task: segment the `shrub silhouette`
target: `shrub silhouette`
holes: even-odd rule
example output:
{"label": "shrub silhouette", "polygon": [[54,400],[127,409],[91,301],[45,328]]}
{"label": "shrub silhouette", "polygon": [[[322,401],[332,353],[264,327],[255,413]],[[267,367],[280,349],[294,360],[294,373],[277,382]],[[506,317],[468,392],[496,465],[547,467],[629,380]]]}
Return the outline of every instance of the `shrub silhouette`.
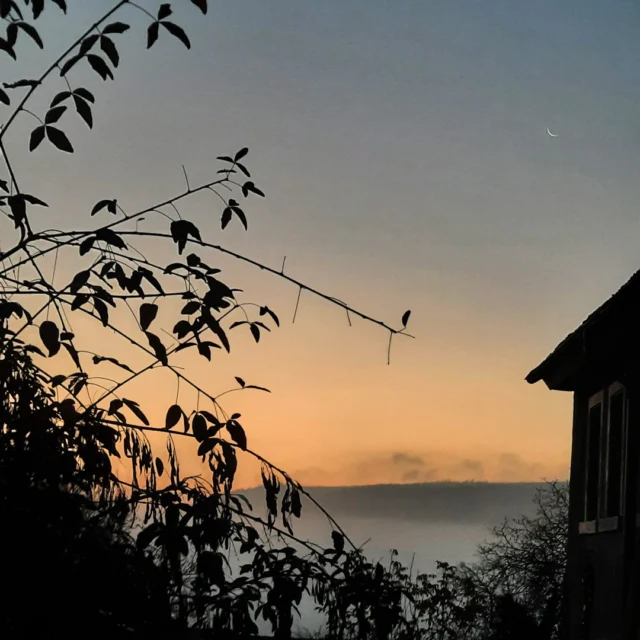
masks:
{"label": "shrub silhouette", "polygon": [[[7,63],[28,45],[45,50],[44,71],[37,79],[4,80],[0,93],[0,148],[7,174],[0,176],[0,213],[10,222],[13,232],[3,233],[0,260],[0,384],[3,388],[0,421],[0,480],[2,519],[2,566],[12,567],[4,577],[16,586],[3,603],[2,624],[8,634],[58,637],[63,632],[94,629],[140,632],[154,626],[199,627],[221,632],[256,633],[258,618],[268,622],[277,636],[287,636],[303,594],[311,594],[325,610],[347,613],[356,590],[370,609],[387,600],[374,571],[327,512],[333,538],[326,549],[297,538],[291,522],[301,516],[303,497],[323,509],[291,476],[251,449],[240,414],[226,409],[221,398],[226,392],[268,392],[266,388],[232,375],[234,388],[218,393],[197,383],[190,374],[194,361],[218,363],[238,334],[258,342],[281,323],[270,307],[247,300],[209,261],[216,255],[242,261],[342,308],[348,316],[377,324],[392,337],[405,333],[410,313],[405,311],[396,327],[369,316],[287,274],[210,241],[182,209],[185,201],[208,194],[220,207],[220,230],[234,224],[248,230],[250,200],[266,196],[247,167],[248,148],[218,158],[219,166],[209,181],[194,185],[183,166],[185,188],[174,196],[133,211],[118,194],[97,193],[93,203],[77,203],[87,214],[68,229],[48,229],[36,212],[48,207],[44,184],[34,184],[30,172],[19,173],[14,162],[14,132],[35,158],[46,145],[60,151],[60,166],[75,147],[66,125],[73,117],[93,129],[96,88],[77,85],[78,68],[90,69],[98,80],[113,79],[126,60],[120,56],[120,42],[136,30],[143,32],[148,50],[169,37],[190,48],[189,34],[175,21],[172,3],[151,3],[153,11],[128,0],[117,1],[58,57],[48,57],[38,20],[46,9],[67,11],[66,0],[0,0],[5,35],[0,38],[0,54]],[[261,518],[233,491],[240,454],[260,464],[268,516]],[[131,396],[132,382],[152,384],[161,375],[173,382],[177,399],[166,403],[164,424],[149,419],[142,405]],[[183,476],[175,444],[177,437],[192,443],[191,458],[200,462],[207,475]],[[388,632],[361,619],[359,634]],[[127,361],[114,357],[113,344],[127,344]],[[191,0],[193,10],[208,14],[207,0]],[[26,141],[18,126],[37,120]],[[139,247],[163,246],[149,259]],[[93,326],[77,333],[78,318]],[[231,555],[239,557],[240,567],[230,567]]]}

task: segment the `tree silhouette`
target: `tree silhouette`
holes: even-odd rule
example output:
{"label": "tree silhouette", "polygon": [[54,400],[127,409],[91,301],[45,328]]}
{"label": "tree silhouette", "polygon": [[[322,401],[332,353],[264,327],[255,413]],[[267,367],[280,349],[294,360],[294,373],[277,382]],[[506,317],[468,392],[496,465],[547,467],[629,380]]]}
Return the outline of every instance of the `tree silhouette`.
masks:
{"label": "tree silhouette", "polygon": [[[75,70],[86,65],[103,81],[114,78],[122,62],[118,47],[129,31],[144,30],[148,49],[164,38],[175,38],[190,49],[189,35],[175,21],[171,4],[120,0],[47,66],[38,78],[2,83],[0,147],[7,173],[0,180],[0,213],[10,221],[13,233],[3,233],[0,260],[0,360],[2,393],[0,423],[0,481],[3,516],[2,550],[6,581],[16,584],[1,621],[9,633],[57,637],[60,631],[100,624],[103,629],[136,631],[169,625],[205,627],[219,631],[256,632],[256,618],[268,620],[277,636],[288,636],[303,593],[311,594],[330,616],[335,634],[343,638],[354,618],[358,637],[388,637],[389,623],[371,612],[397,610],[398,597],[379,565],[367,563],[336,522],[323,510],[333,528],[331,545],[326,549],[296,538],[291,521],[301,516],[303,497],[323,509],[290,475],[251,449],[240,414],[223,408],[222,394],[197,383],[189,374],[190,361],[217,361],[220,352],[231,350],[231,338],[240,331],[257,342],[281,323],[269,306],[246,301],[240,290],[226,283],[210,259],[216,252],[250,264],[344,309],[347,315],[377,324],[392,337],[406,334],[410,311],[404,313],[397,328],[364,313],[276,269],[209,241],[180,209],[192,196],[208,194],[220,205],[220,226],[239,225],[248,230],[247,204],[265,195],[247,167],[248,148],[218,158],[220,166],[209,182],[194,185],[183,167],[185,188],[174,196],[134,211],[115,193],[98,195],[85,220],[75,220],[72,229],[42,229],[35,212],[48,206],[43,186],[16,171],[8,135],[30,118],[38,121],[25,140],[17,134],[35,156],[46,144],[65,154],[75,150],[64,124],[75,117],[93,128],[94,89],[76,85]],[[17,58],[17,46],[46,46],[35,24],[47,8],[67,10],[65,0],[0,0],[0,15],[6,27],[0,44],[5,60]],[[132,384],[160,374],[173,378],[177,400],[167,403],[165,424],[154,424],[130,391]],[[240,452],[260,462],[268,516],[261,518],[233,489]],[[175,441],[188,438],[208,475],[183,476]],[[263,392],[267,389],[237,377],[235,391]],[[164,243],[160,258],[147,258],[139,246]],[[34,585],[48,594],[36,606],[42,615],[31,615]],[[34,95],[48,96],[48,108],[37,114],[31,104]],[[127,361],[113,356],[116,339],[129,346]],[[181,400],[181,389],[191,389],[198,399],[192,407]],[[62,283],[54,270],[59,263],[75,274]],[[207,0],[190,0],[195,10],[208,13]],[[228,563],[231,552],[241,559],[238,571]],[[88,320],[93,329],[73,330]],[[45,265],[54,257],[53,274]]]}
{"label": "tree silhouette", "polygon": [[568,483],[550,482],[537,490],[534,497],[535,513],[506,520],[492,529],[492,538],[478,546],[478,562],[456,566],[440,562],[435,573],[411,577],[404,568],[392,568],[398,579],[407,581],[403,594],[409,592],[406,617],[414,636],[429,640],[455,640],[462,638],[473,640],[505,640],[512,638],[539,640],[558,640],[563,637],[566,611],[565,589],[568,531]]}

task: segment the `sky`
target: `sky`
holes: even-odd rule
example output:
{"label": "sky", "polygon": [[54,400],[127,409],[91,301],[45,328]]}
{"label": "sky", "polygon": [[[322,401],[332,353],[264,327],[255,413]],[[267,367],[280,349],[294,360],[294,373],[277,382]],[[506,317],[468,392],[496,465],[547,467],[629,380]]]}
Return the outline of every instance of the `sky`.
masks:
{"label": "sky", "polygon": [[[79,68],[72,80],[92,88],[97,99],[93,132],[74,122],[67,127],[77,153],[65,158],[45,148],[29,155],[25,137],[34,124],[26,114],[7,142],[28,187],[52,205],[41,225],[79,228],[91,224],[87,213],[98,199],[115,196],[132,209],[160,201],[184,188],[183,163],[192,183],[204,181],[216,171],[215,157],[249,146],[248,165],[267,198],[248,202],[249,232],[233,226],[221,234],[217,203],[199,198],[182,212],[218,243],[279,269],[286,255],[286,273],[396,327],[405,309],[413,310],[408,329],[416,338],[394,339],[391,366],[387,365],[387,333],[358,320],[350,328],[343,312],[304,293],[293,325],[297,289],[218,255],[210,258],[234,282],[281,315],[282,327],[257,344],[239,338],[231,352],[192,372],[204,384],[233,386],[233,375],[273,392],[229,395],[234,410],[241,411],[251,446],[310,485],[445,480],[524,481],[566,476],[570,449],[570,396],[525,384],[524,375],[638,268],[640,132],[640,4],[621,0],[267,0],[236,0],[231,3],[212,2],[207,18],[183,2],[173,17],[191,36],[191,52],[165,33],[151,52],[145,49],[146,16],[129,6],[126,14],[135,27],[121,38],[122,63],[112,83]],[[65,20],[49,8],[42,33],[54,52],[94,21],[107,2],[70,0],[70,17]],[[162,422],[167,399],[177,392],[172,382],[158,380],[134,391],[151,416]],[[35,76],[45,60],[34,47],[23,47],[20,66],[3,62],[2,75]],[[32,106],[36,112],[62,87],[57,79]],[[245,471],[240,483],[253,484],[256,471]]]}

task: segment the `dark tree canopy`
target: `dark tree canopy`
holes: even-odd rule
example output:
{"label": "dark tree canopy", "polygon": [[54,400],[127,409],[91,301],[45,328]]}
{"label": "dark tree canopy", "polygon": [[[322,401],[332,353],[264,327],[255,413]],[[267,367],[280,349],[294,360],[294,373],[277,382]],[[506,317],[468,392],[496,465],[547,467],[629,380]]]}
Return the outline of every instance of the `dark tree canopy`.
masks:
{"label": "dark tree canopy", "polygon": [[[209,182],[193,185],[184,166],[184,190],[169,198],[132,211],[119,193],[97,193],[84,216],[66,229],[49,229],[42,211],[66,206],[48,202],[46,185],[35,183],[28,170],[18,173],[14,159],[16,147],[28,148],[33,162],[46,145],[58,151],[60,167],[76,147],[67,125],[75,119],[90,129],[99,126],[92,109],[122,65],[135,63],[120,55],[123,39],[142,31],[148,50],[170,37],[190,49],[190,37],[174,16],[172,3],[116,1],[58,57],[50,56],[40,17],[48,11],[73,11],[64,0],[0,0],[2,74],[20,72],[19,55],[26,47],[43,50],[43,71],[39,77],[4,80],[0,89],[0,151],[4,161],[0,176],[0,213],[12,229],[3,233],[0,255],[0,480],[4,579],[13,586],[4,603],[1,626],[13,635],[51,635],[94,628],[137,632],[174,624],[254,634],[258,618],[267,621],[277,635],[290,635],[298,604],[305,593],[328,615],[332,634],[389,635],[387,613],[398,610],[399,594],[380,565],[368,563],[328,513],[332,533],[327,549],[296,538],[292,522],[302,514],[303,500],[321,508],[294,479],[253,450],[241,415],[228,409],[220,393],[193,381],[188,362],[218,362],[238,334],[258,342],[280,325],[278,314],[263,302],[248,301],[217,266],[221,256],[245,262],[344,309],[348,317],[376,323],[392,337],[405,332],[410,312],[405,312],[394,328],[284,273],[210,241],[181,208],[192,196],[208,194],[219,209],[221,233],[232,224],[249,229],[251,201],[266,195],[249,168],[247,147],[220,157]],[[261,464],[267,515],[263,518],[233,489],[240,452]],[[166,403],[164,422],[155,424],[130,389],[158,375],[170,376],[177,396]],[[178,438],[191,442],[190,454],[207,471],[193,477],[182,474],[175,443]],[[264,386],[233,376],[233,391],[255,393],[268,391]],[[81,67],[95,72],[92,85],[77,84]],[[208,0],[185,2],[194,12],[209,13]],[[129,358],[114,357],[113,344],[127,344]],[[148,259],[142,247],[163,246]],[[182,400],[187,389],[198,399],[194,403]],[[24,124],[33,127],[24,139]]]}

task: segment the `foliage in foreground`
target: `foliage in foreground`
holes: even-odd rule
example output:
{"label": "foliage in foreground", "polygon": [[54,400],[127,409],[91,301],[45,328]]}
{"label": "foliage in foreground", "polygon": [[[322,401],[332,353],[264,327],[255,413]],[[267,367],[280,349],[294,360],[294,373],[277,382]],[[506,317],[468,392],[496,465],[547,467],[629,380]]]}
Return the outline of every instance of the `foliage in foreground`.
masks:
{"label": "foliage in foreground", "polygon": [[[0,213],[5,219],[0,256],[0,510],[4,526],[0,550],[5,583],[16,585],[1,611],[0,624],[7,633],[57,636],[71,627],[140,632],[160,625],[255,633],[257,618],[267,621],[277,635],[288,635],[303,594],[310,595],[328,616],[332,634],[386,635],[400,600],[380,568],[369,566],[331,516],[332,544],[325,549],[296,538],[291,521],[301,516],[303,488],[285,472],[252,450],[240,414],[225,410],[220,394],[195,382],[189,374],[195,360],[218,366],[238,333],[258,342],[280,324],[277,314],[266,305],[246,301],[241,290],[224,281],[215,256],[237,259],[273,274],[344,309],[348,316],[379,324],[391,338],[404,332],[411,312],[404,312],[398,329],[377,320],[279,271],[207,240],[182,208],[186,201],[207,195],[220,206],[220,227],[249,226],[245,203],[265,195],[246,166],[247,148],[219,157],[220,166],[209,182],[193,185],[184,166],[184,191],[133,212],[117,194],[97,194],[93,203],[73,203],[87,210],[86,220],[77,220],[66,229],[50,229],[42,212],[48,205],[44,186],[16,168],[15,147],[28,148],[33,160],[47,146],[64,154],[74,152],[74,137],[67,126],[73,119],[93,129],[96,95],[86,78],[113,80],[124,60],[120,42],[134,34],[142,35],[148,49],[171,42],[190,49],[190,37],[178,23],[171,3],[117,1],[57,58],[46,58],[40,78],[4,78],[0,92],[0,150],[6,170],[0,178]],[[4,75],[25,47],[46,48],[38,21],[46,11],[67,10],[66,0],[0,0],[0,16],[6,31],[0,43]],[[261,518],[232,489],[241,458],[253,458],[261,466],[268,516]],[[156,384],[159,377],[172,380],[177,399],[166,407],[164,423],[155,425],[131,393],[132,383]],[[200,461],[207,475],[183,476],[174,442],[178,437],[192,442],[191,457]],[[234,391],[267,391],[263,387],[235,377]],[[117,340],[127,345],[127,361],[113,356]],[[207,0],[180,4],[207,14]],[[39,615],[32,615],[34,585],[38,592]],[[23,128],[37,120],[25,139]],[[73,330],[88,321],[91,329]]]}

